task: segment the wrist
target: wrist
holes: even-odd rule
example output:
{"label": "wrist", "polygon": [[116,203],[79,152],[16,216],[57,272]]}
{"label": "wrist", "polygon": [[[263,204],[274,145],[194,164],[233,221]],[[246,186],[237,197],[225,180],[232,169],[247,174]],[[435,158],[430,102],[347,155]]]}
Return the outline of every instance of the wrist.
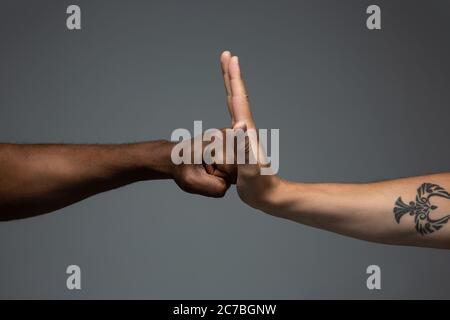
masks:
{"label": "wrist", "polygon": [[142,172],[142,180],[167,179],[173,178],[174,170],[174,165],[171,159],[171,154],[174,143],[166,140],[159,140],[157,141],[146,142],[132,145],[135,149],[138,156],[137,166],[139,171]]}
{"label": "wrist", "polygon": [[272,214],[273,210],[277,205],[279,197],[282,192],[284,181],[275,175],[271,176],[259,176],[245,178],[245,182],[243,183],[238,180],[237,187],[240,198],[247,204],[256,209]]}
{"label": "wrist", "polygon": [[285,181],[277,176],[269,176],[265,179],[267,179],[264,190],[264,192],[260,194],[260,197],[258,197],[257,208],[263,211],[271,213],[275,208],[279,206],[281,198],[282,193],[284,192],[285,186]]}
{"label": "wrist", "polygon": [[291,219],[291,213],[304,196],[306,192],[305,184],[297,183],[293,183],[279,178],[275,180],[270,192],[265,195],[261,204],[260,210],[279,217]]}

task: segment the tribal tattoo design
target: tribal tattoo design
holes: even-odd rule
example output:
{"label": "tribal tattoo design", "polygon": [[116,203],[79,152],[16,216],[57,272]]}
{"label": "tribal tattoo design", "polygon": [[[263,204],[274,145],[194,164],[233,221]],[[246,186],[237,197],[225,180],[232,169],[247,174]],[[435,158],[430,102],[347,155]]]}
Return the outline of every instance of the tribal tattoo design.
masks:
{"label": "tribal tattoo design", "polygon": [[430,213],[438,208],[437,206],[433,205],[430,201],[432,197],[442,197],[450,200],[450,194],[443,188],[438,185],[429,183],[424,183],[417,189],[416,202],[412,201],[407,204],[404,203],[400,196],[395,203],[396,207],[393,209],[395,218],[398,224],[402,216],[408,213],[410,216],[414,216],[416,230],[422,235],[427,235],[442,228],[450,219],[450,215],[434,220],[430,218]]}

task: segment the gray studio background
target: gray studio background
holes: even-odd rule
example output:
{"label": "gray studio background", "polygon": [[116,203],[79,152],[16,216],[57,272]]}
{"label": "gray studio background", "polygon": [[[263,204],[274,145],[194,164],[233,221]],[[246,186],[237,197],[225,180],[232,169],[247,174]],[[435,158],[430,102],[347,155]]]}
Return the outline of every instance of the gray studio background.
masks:
{"label": "gray studio background", "polygon": [[[0,1],[0,140],[4,142],[115,143],[168,138],[175,127],[193,129],[193,120],[203,120],[206,128],[229,125],[218,61],[221,51],[228,48],[240,56],[258,125],[262,128],[279,128],[281,140],[281,176],[298,181],[314,182],[327,181],[362,182],[450,170],[450,89],[449,1],[440,1],[160,1]],[[0,298],[103,298],[200,299],[401,298],[450,298],[450,256],[448,251],[380,245],[354,240],[265,215],[240,203],[234,188],[220,201],[182,193],[171,180],[136,184],[97,196],[47,216],[0,224]],[[365,10],[369,4],[380,4],[382,11],[382,31],[367,31]],[[72,32],[65,27],[67,5],[78,4],[82,10],[82,31]],[[77,292],[66,290],[66,266],[76,264],[82,268],[82,290]],[[382,268],[382,291],[366,290],[366,266],[376,264]]]}

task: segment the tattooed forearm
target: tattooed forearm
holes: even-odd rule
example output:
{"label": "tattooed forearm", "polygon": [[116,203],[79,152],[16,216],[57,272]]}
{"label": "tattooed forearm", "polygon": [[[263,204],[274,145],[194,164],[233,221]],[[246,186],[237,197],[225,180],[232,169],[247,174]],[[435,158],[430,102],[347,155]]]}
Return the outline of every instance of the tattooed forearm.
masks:
{"label": "tattooed forearm", "polygon": [[438,185],[429,183],[424,183],[418,188],[415,202],[413,201],[409,202],[409,204],[405,204],[400,196],[395,203],[394,214],[395,220],[399,223],[403,215],[408,214],[414,217],[416,231],[423,235],[430,234],[442,228],[450,219],[450,215],[447,215],[441,218],[434,220],[430,218],[430,213],[438,208],[437,206],[431,203],[432,197],[440,197],[450,199],[450,194],[443,188]]}

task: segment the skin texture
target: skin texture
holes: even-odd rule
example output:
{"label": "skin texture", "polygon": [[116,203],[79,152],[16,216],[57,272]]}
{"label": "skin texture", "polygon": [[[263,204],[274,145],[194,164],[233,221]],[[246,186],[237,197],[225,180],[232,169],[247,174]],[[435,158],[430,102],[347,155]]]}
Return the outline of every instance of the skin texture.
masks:
{"label": "skin texture", "polygon": [[120,145],[34,145],[0,144],[0,221],[4,221],[29,217],[51,212],[87,198],[93,195],[139,181],[161,179],[173,179],[181,189],[187,192],[212,197],[223,197],[230,185],[227,175],[212,165],[173,165],[170,156],[174,143],[166,141],[154,141],[144,143]]}
{"label": "skin texture", "polygon": [[[9,220],[29,217],[54,211],[99,193],[139,181],[161,179],[172,179],[186,192],[212,197],[223,197],[230,184],[235,183],[240,198],[250,206],[278,217],[292,220],[307,225],[364,240],[389,244],[418,246],[450,249],[450,228],[448,224],[450,217],[450,173],[446,173],[365,184],[344,184],[332,183],[310,184],[289,182],[274,175],[260,175],[265,162],[265,152],[260,146],[255,132],[256,127],[240,68],[238,56],[233,58],[228,50],[221,55],[221,65],[232,129],[246,131],[249,135],[244,144],[234,151],[245,152],[247,159],[251,157],[259,159],[255,164],[223,165],[217,164],[173,165],[170,156],[174,144],[166,141],[160,141],[123,145],[30,145],[0,144],[0,220]],[[218,157],[226,158],[225,152],[219,152]]]}
{"label": "skin texture", "polygon": [[[260,174],[261,164],[253,165],[237,165],[237,190],[241,199],[250,206],[275,216],[295,221],[303,224],[360,239],[388,244],[418,246],[450,249],[450,223],[445,222],[450,212],[450,173],[445,173],[365,184],[344,184],[332,183],[310,184],[290,182],[273,175],[265,176]],[[247,130],[256,129],[247,94],[241,75],[239,60],[227,51],[221,55],[221,63],[227,95],[227,101],[233,128]],[[265,156],[256,139],[248,139],[244,152]],[[400,207],[401,218],[396,218],[395,212]],[[399,196],[403,200],[399,203]]]}

